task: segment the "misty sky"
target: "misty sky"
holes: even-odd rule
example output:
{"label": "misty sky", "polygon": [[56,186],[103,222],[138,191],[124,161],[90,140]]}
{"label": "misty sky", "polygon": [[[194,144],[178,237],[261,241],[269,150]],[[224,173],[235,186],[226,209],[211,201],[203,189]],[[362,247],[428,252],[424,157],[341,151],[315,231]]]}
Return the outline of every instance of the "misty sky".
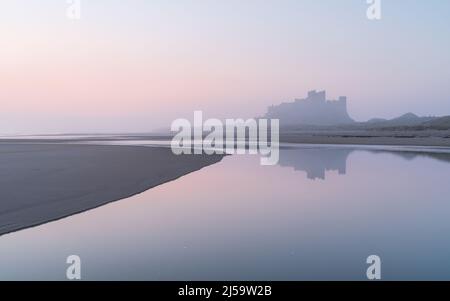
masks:
{"label": "misty sky", "polygon": [[382,20],[370,22],[366,17],[366,0],[126,0],[82,0],[81,21],[69,20],[66,16],[66,0],[1,0],[0,6],[0,133],[28,133],[148,131],[154,128],[169,127],[173,119],[185,117],[192,119],[194,110],[203,110],[205,117],[253,117],[263,114],[268,105],[303,97],[310,89],[326,89],[330,99],[346,94],[349,99],[349,112],[357,121],[375,117],[394,117],[410,111],[422,115],[450,115],[450,1],[434,0],[382,0]]}

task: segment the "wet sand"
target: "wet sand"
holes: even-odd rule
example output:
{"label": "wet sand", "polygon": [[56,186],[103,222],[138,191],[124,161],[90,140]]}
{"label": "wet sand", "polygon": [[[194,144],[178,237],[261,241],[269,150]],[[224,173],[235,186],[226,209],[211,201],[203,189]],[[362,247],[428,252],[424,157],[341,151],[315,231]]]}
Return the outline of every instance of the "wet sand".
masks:
{"label": "wet sand", "polygon": [[430,135],[426,133],[408,132],[386,132],[363,131],[359,132],[352,132],[348,133],[344,132],[304,133],[280,133],[280,142],[289,143],[312,144],[329,144],[364,145],[382,145],[405,146],[419,146],[442,147],[450,147],[450,132],[446,131],[442,131],[439,133],[432,133],[435,135]]}
{"label": "wet sand", "polygon": [[[36,139],[12,140],[0,139],[0,235],[55,220],[104,205],[111,202],[126,198],[220,161],[223,156],[192,155],[176,156],[166,147],[152,147],[75,144],[64,144],[64,142],[75,143],[79,140],[69,138],[65,139]],[[281,133],[279,142],[307,144],[387,145],[411,146],[450,147],[450,133],[446,131],[432,132],[398,132],[374,131],[336,132],[313,132]],[[149,136],[138,137],[142,139],[152,140]],[[121,137],[125,140],[138,138],[134,137]],[[117,140],[116,136],[105,140]],[[85,138],[80,142],[91,141]]]}
{"label": "wet sand", "polygon": [[[105,146],[83,145],[44,144],[0,143],[0,235],[52,221],[104,205],[108,203],[129,197],[202,168],[220,161],[223,156],[184,155],[176,156],[167,148],[127,146]],[[117,223],[127,222],[125,217]]]}

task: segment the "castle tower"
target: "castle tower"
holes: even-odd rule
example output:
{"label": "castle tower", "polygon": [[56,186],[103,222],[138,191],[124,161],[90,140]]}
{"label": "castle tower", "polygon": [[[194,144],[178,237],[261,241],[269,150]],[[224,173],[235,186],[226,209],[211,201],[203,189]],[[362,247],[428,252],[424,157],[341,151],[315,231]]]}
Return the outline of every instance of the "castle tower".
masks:
{"label": "castle tower", "polygon": [[326,102],[326,91],[322,91],[318,92],[315,90],[313,90],[308,92],[308,96],[307,99],[311,101],[318,102]]}

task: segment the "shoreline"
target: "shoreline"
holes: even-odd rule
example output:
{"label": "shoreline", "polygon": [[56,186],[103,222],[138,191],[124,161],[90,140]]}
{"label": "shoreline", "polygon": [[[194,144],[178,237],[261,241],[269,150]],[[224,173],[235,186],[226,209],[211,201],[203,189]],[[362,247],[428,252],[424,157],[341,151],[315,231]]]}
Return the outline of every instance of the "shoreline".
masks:
{"label": "shoreline", "polygon": [[450,138],[438,137],[405,137],[383,136],[361,136],[329,135],[328,136],[322,135],[289,134],[280,135],[280,143],[316,144],[347,145],[368,145],[391,146],[406,146],[429,147],[450,147]]}
{"label": "shoreline", "polygon": [[[225,155],[183,155],[179,156],[173,155],[170,148],[157,146],[94,144],[68,144],[64,142],[47,142],[28,140],[28,142],[10,143],[0,142],[0,163],[3,167],[0,171],[0,236],[28,228],[37,226],[90,210],[137,195],[157,186],[179,179],[179,178],[213,164],[220,162]],[[288,140],[284,135],[279,143],[306,145],[305,146],[339,146],[355,148],[359,146],[383,150],[385,146],[387,151],[409,151],[433,153],[450,152],[450,139],[443,143],[443,138],[434,139],[437,143],[430,145],[429,139],[418,138],[370,137],[348,137],[296,136]],[[400,149],[403,147],[420,149]]]}
{"label": "shoreline", "polygon": [[[388,135],[384,136],[378,135],[365,135],[325,134],[306,134],[301,133],[289,134],[280,133],[279,143],[311,144],[352,145],[407,146],[440,147],[450,147],[450,136],[441,137],[437,136],[416,136],[402,135],[396,136]],[[160,137],[156,138],[144,136],[136,136],[134,137],[123,137],[99,139],[16,139],[0,139],[0,146],[13,144],[22,145],[76,145],[105,146],[148,146],[151,144],[145,145],[133,144],[132,141],[167,141],[169,147],[172,137]],[[152,144],[151,147],[162,147],[163,145]],[[116,142],[132,142],[129,144],[122,144]]]}
{"label": "shoreline", "polygon": [[223,157],[219,155],[207,156],[175,156],[168,148],[124,146],[48,144],[2,143],[0,147],[0,163],[3,167],[0,171],[0,237],[10,233],[40,225],[97,208],[101,206],[137,195],[157,186],[176,180],[186,175],[221,161]]}

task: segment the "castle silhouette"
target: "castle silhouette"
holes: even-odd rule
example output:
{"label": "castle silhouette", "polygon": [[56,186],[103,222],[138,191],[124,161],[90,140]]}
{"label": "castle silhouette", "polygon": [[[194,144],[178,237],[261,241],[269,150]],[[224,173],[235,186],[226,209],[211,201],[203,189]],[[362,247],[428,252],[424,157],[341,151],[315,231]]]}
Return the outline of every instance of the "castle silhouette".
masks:
{"label": "castle silhouette", "polygon": [[353,123],[354,121],[349,115],[347,109],[347,96],[342,96],[337,100],[326,100],[326,91],[320,91],[320,93],[315,90],[309,92],[307,98],[303,99],[297,99],[293,102],[282,103],[282,104],[275,106],[270,106],[267,113],[264,117],[268,119],[280,119],[280,126],[309,125],[315,125],[326,126]]}

